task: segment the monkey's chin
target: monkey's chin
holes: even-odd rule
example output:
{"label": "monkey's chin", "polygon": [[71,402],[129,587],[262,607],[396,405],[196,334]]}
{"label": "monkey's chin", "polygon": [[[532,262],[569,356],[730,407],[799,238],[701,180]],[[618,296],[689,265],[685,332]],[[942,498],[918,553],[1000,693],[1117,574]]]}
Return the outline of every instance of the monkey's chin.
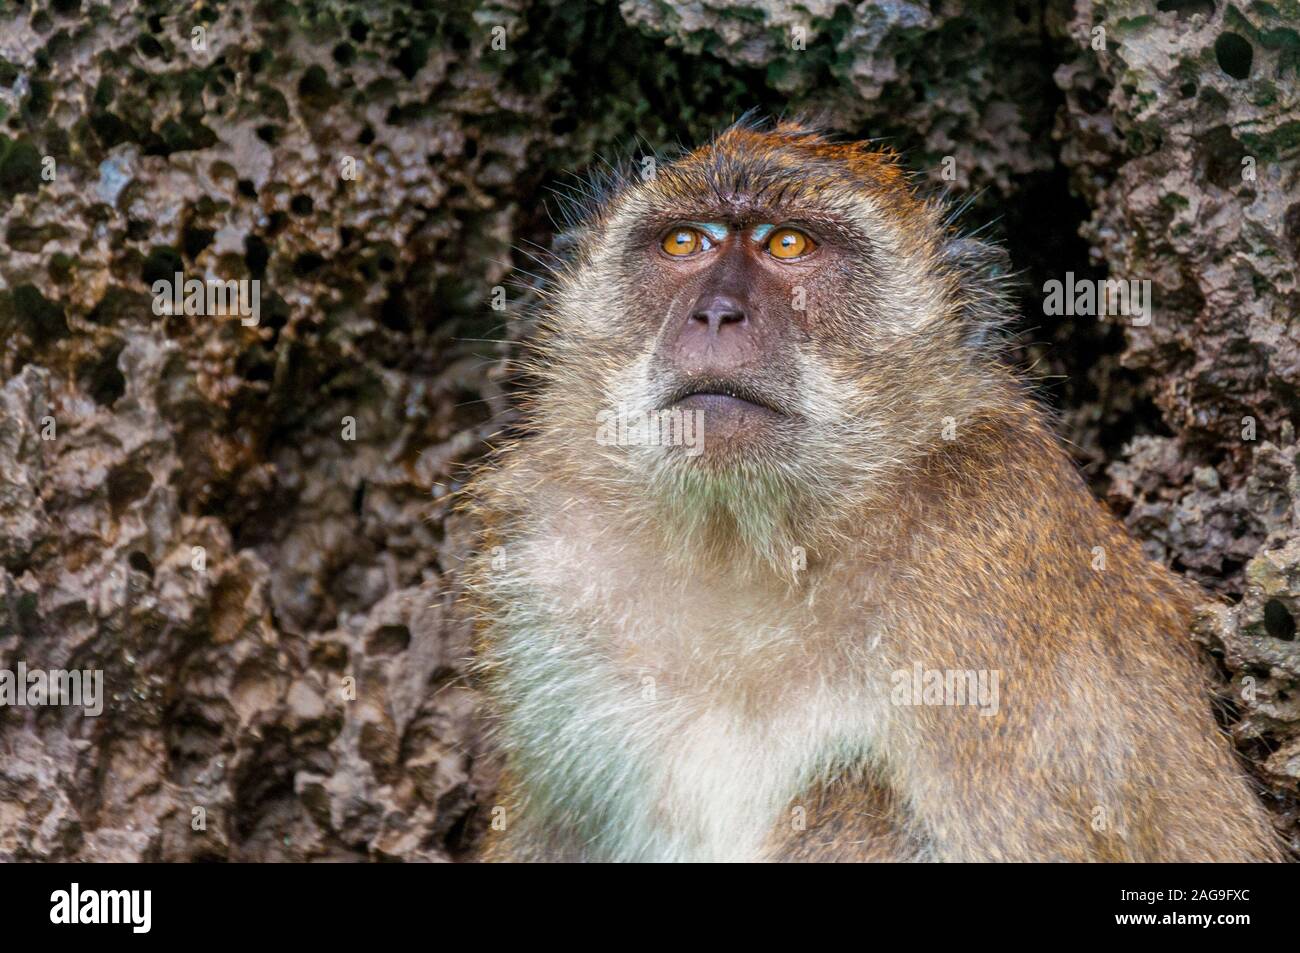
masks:
{"label": "monkey's chin", "polygon": [[695,393],[678,400],[669,408],[691,416],[683,431],[694,436],[694,440],[676,448],[689,456],[720,465],[739,460],[755,452],[770,451],[779,440],[780,433],[789,421],[785,415],[769,407],[737,397],[720,393]]}

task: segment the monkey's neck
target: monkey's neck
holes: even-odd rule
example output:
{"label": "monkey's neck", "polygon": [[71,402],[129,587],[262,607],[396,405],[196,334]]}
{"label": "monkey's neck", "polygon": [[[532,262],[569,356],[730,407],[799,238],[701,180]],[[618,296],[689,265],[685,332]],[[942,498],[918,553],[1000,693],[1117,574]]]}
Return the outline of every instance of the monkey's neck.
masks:
{"label": "monkey's neck", "polygon": [[650,551],[657,552],[667,565],[688,575],[722,576],[781,585],[799,585],[812,565],[872,542],[877,526],[884,532],[896,522],[904,472],[883,474],[867,485],[816,483],[791,474],[753,468],[696,468],[686,465],[610,476],[602,472],[581,475],[575,482],[576,496]]}

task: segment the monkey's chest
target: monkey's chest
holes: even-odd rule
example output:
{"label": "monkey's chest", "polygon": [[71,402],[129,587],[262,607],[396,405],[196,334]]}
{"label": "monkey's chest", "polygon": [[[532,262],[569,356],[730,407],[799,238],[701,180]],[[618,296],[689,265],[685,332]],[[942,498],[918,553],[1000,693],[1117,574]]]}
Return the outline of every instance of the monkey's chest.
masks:
{"label": "monkey's chest", "polygon": [[761,718],[727,709],[707,709],[683,721],[680,732],[664,739],[652,786],[659,791],[661,811],[654,819],[672,826],[675,853],[683,859],[706,861],[744,861],[761,859],[782,831],[798,829],[806,820],[799,797],[816,779],[838,771],[846,746],[862,747],[865,735],[852,739],[831,725],[825,699],[805,698],[787,708]]}
{"label": "monkey's chest", "polygon": [[588,552],[549,552],[550,558],[526,558],[517,590],[502,592],[509,611],[498,620],[496,645],[507,748],[538,839],[564,842],[574,854],[597,860],[759,860],[779,832],[796,828],[803,820],[793,803],[802,792],[871,761],[888,715],[887,700],[862,687],[876,682],[860,669],[862,654],[848,658],[839,647],[864,643],[862,614],[845,621],[831,620],[831,606],[785,603],[739,585],[707,587],[687,578],[618,572],[617,554],[597,560]]}
{"label": "monkey's chest", "polygon": [[574,649],[573,643],[561,642],[548,648],[524,647],[513,656],[524,706],[515,708],[510,721],[519,779],[537,816],[532,819],[552,833],[558,829],[591,860],[739,861],[760,859],[783,831],[798,830],[808,811],[797,802],[800,793],[869,761],[881,714],[860,697],[850,706],[836,686],[793,688],[786,685],[738,690],[721,671],[712,678],[684,679],[644,656]]}

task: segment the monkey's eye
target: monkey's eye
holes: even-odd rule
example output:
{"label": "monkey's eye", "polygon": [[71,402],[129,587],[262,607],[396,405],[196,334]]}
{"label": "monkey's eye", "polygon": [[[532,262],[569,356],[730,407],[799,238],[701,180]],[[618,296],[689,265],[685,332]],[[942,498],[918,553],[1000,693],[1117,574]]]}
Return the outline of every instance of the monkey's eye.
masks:
{"label": "monkey's eye", "polygon": [[777,258],[784,259],[791,259],[800,257],[809,253],[816,247],[812,239],[802,232],[792,228],[781,228],[773,231],[767,242],[767,247],[770,254]]}
{"label": "monkey's eye", "polygon": [[697,229],[686,227],[678,227],[669,232],[664,238],[661,246],[667,254],[677,257],[684,257],[712,247],[712,242],[706,235]]}

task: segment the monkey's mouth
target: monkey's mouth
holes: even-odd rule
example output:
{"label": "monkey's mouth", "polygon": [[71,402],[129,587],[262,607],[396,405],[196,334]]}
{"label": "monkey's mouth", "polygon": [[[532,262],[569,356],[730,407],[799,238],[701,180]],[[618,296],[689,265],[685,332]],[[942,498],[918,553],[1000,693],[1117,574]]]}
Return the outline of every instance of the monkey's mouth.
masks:
{"label": "monkey's mouth", "polygon": [[770,447],[787,429],[792,416],[772,398],[760,393],[754,386],[731,381],[705,380],[696,379],[673,390],[664,410],[686,415],[690,422],[689,431],[696,435],[696,443],[685,454],[718,464],[738,459],[735,455]]}
{"label": "monkey's mouth", "polygon": [[738,417],[779,418],[790,416],[771,399],[762,395],[747,384],[709,380],[692,382],[682,385],[674,391],[668,402],[668,406],[685,410],[701,410],[705,415],[705,419]]}

